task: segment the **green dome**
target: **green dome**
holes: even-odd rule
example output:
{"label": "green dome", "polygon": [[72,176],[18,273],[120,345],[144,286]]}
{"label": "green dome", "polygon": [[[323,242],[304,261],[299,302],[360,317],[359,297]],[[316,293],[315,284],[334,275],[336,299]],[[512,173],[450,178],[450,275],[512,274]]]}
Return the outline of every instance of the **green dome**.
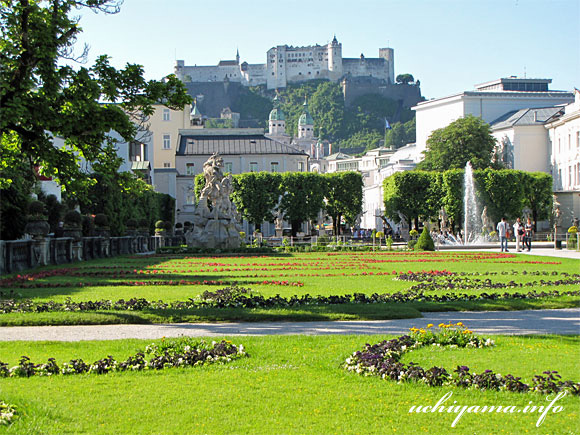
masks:
{"label": "green dome", "polygon": [[285,116],[283,111],[279,108],[273,108],[269,115],[269,120],[272,121],[285,121]]}
{"label": "green dome", "polygon": [[314,123],[313,119],[308,110],[308,105],[306,99],[303,105],[304,107],[304,111],[303,113],[300,117],[298,123],[299,126],[306,125],[314,125]]}
{"label": "green dome", "polygon": [[314,123],[313,119],[307,109],[306,112],[301,115],[299,119],[298,124],[299,126],[304,125],[314,125]]}

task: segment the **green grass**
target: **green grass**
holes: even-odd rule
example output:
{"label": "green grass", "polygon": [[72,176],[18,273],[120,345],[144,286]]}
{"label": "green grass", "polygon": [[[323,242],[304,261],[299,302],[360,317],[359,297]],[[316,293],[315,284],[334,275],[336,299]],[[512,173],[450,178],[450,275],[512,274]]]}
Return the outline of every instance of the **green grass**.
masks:
{"label": "green grass", "polygon": [[[55,287],[22,289],[5,286],[2,290],[5,297],[28,298],[38,302],[49,301],[63,302],[67,298],[78,301],[142,298],[169,302],[197,297],[205,291],[213,291],[234,282],[247,287],[266,297],[278,294],[285,297],[296,295],[342,295],[357,292],[366,294],[405,291],[417,283],[394,279],[393,272],[432,270],[447,270],[455,272],[499,273],[495,275],[472,277],[500,282],[528,283],[535,280],[538,285],[494,290],[484,289],[458,290],[462,293],[478,294],[482,291],[504,293],[559,290],[577,290],[579,285],[543,286],[538,281],[553,281],[564,278],[562,273],[579,273],[578,260],[511,255],[500,258],[489,252],[406,253],[402,252],[360,253],[309,253],[281,255],[198,257],[169,255],[124,257],[97,260],[35,270],[30,273],[64,269],[65,273],[59,276],[37,277],[27,283],[53,283]],[[511,310],[549,308],[565,308],[579,306],[579,297],[561,297],[541,300],[514,300],[438,303],[382,304],[378,306],[353,305],[317,307],[301,307],[297,309],[202,309],[183,311],[162,311],[78,313],[0,314],[0,325],[90,324],[111,323],[191,322],[243,320],[247,321],[270,320],[330,320],[383,319],[420,316],[418,311],[467,310]],[[155,285],[141,286],[127,285],[133,281],[158,281],[163,280],[188,281],[220,280],[227,284],[214,286],[200,285]],[[300,282],[303,286],[279,286],[256,284],[265,280]],[[57,287],[57,283],[82,283],[83,286]],[[528,274],[535,271],[549,271],[549,276],[536,276]],[[430,294],[445,294],[450,290],[437,290]],[[91,274],[91,276],[74,276],[75,273]]]}
{"label": "green grass", "polygon": [[[0,428],[0,432],[24,434],[88,433],[101,434],[155,433],[162,434],[209,433],[213,434],[248,433],[383,434],[387,433],[420,434],[506,434],[577,434],[580,411],[580,398],[565,397],[559,404],[565,408],[561,413],[548,415],[540,428],[535,428],[538,414],[465,414],[455,429],[450,428],[456,414],[409,414],[412,405],[433,405],[450,390],[457,405],[513,405],[523,408],[531,401],[536,405],[544,405],[546,397],[535,394],[469,391],[451,387],[431,388],[421,384],[399,384],[374,377],[362,377],[341,369],[345,358],[368,343],[374,343],[389,337],[371,336],[279,336],[275,337],[234,337],[234,343],[243,343],[250,356],[227,365],[165,370],[161,372],[121,373],[22,379],[16,378],[0,379],[0,398],[19,407],[21,418],[8,428]],[[580,338],[555,336],[517,337],[494,337],[497,345],[493,349],[416,350],[404,357],[428,367],[434,363],[451,368],[460,363],[478,370],[491,368],[505,375],[510,373],[528,380],[535,374],[547,369],[559,370],[565,378],[580,379],[580,369],[576,363]],[[0,342],[0,359],[14,365],[23,354],[38,362],[54,356],[58,363],[80,357],[90,362],[110,354],[119,359],[125,358],[150,341],[124,340],[120,341],[71,343],[41,342]]]}

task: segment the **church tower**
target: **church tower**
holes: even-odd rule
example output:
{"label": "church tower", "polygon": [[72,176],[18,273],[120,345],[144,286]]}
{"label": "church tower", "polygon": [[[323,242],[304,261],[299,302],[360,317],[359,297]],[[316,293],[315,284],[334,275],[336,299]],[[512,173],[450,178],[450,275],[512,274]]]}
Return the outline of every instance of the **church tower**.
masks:
{"label": "church tower", "polygon": [[269,135],[278,136],[285,134],[285,116],[280,106],[277,94],[274,99],[274,106],[272,110],[269,115]]}
{"label": "church tower", "polygon": [[314,134],[314,122],[312,117],[309,112],[308,107],[307,99],[306,97],[303,105],[304,109],[302,114],[299,119],[298,124],[298,139],[309,139],[313,138]]}

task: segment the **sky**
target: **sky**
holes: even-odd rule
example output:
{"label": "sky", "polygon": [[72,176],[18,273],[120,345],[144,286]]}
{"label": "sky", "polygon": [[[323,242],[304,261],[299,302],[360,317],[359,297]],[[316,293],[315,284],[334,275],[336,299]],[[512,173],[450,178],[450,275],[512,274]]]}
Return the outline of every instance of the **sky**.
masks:
{"label": "sky", "polygon": [[146,79],[159,79],[171,73],[176,59],[183,59],[186,65],[216,65],[221,59],[234,59],[238,48],[241,60],[250,63],[266,63],[266,50],[277,45],[303,46],[328,43],[335,35],[342,44],[343,57],[378,57],[379,47],[393,47],[395,58],[395,75],[409,73],[421,81],[422,95],[428,99],[437,98],[471,89],[477,84],[509,76],[553,79],[550,89],[571,91],[575,87],[580,89],[580,0],[324,0],[242,1],[220,0],[125,0],[120,13],[109,15],[80,12],[83,32],[78,42],[90,45],[89,64],[101,54],[110,55],[113,66],[122,67],[128,62],[144,65]]}

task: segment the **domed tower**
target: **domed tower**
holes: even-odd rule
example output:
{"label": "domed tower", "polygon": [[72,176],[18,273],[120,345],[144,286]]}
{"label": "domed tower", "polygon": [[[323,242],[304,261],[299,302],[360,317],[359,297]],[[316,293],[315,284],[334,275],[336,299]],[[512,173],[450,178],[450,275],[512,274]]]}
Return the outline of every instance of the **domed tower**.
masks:
{"label": "domed tower", "polygon": [[193,126],[202,126],[203,124],[203,118],[201,113],[197,107],[197,101],[198,100],[194,99],[194,105],[190,113],[190,125]]}
{"label": "domed tower", "polygon": [[279,102],[277,94],[274,99],[274,106],[272,110],[269,115],[269,134],[277,136],[285,134],[285,115],[281,108]]}
{"label": "domed tower", "polygon": [[308,107],[307,99],[305,97],[305,101],[303,105],[304,109],[302,114],[299,119],[298,124],[298,139],[311,139],[314,135],[314,122],[312,117],[309,112]]}
{"label": "domed tower", "polygon": [[342,45],[337,40],[335,35],[333,39],[327,46],[328,54],[328,62],[329,78],[332,80],[337,80],[341,78],[343,74],[342,55]]}

